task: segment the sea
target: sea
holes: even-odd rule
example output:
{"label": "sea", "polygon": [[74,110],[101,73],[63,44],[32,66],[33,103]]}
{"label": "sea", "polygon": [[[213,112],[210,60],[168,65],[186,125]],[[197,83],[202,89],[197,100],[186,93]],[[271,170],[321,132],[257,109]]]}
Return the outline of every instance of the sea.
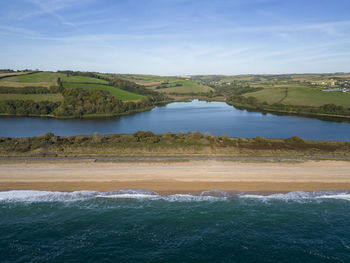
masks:
{"label": "sea", "polygon": [[0,262],[175,262],[350,262],[350,191],[331,191],[276,193],[257,193],[225,192],[213,190],[195,194],[178,194],[160,195],[155,192],[139,189],[127,189],[118,191],[104,192],[89,191],[61,192],[21,190],[0,192]]}

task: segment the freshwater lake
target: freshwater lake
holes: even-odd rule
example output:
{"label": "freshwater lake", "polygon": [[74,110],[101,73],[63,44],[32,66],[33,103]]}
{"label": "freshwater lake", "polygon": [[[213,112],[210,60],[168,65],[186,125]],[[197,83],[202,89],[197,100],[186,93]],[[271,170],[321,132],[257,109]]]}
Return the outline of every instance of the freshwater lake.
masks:
{"label": "freshwater lake", "polygon": [[35,136],[49,132],[53,133],[60,136],[83,135],[96,133],[100,134],[127,133],[133,133],[137,131],[151,131],[157,134],[164,133],[170,131],[174,133],[182,132],[199,131],[203,133],[209,132],[212,135],[225,135],[233,137],[251,137],[260,136],[268,138],[285,138],[293,136],[298,136],[305,139],[318,140],[333,140],[350,141],[350,123],[324,121],[316,119],[293,116],[280,116],[246,111],[237,109],[223,102],[209,102],[194,100],[191,102],[177,102],[171,103],[165,106],[159,106],[150,111],[124,116],[119,118],[99,119],[68,119],[63,120],[50,118],[26,117],[0,117],[0,136],[9,137],[26,137]]}

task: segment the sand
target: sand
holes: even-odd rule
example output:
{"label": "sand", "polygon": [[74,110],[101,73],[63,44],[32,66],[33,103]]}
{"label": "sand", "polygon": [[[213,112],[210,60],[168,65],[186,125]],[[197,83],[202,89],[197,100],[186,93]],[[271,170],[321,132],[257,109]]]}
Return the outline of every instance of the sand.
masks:
{"label": "sand", "polygon": [[286,162],[248,162],[208,160],[181,162],[93,162],[84,160],[68,161],[24,161],[0,162],[0,190],[28,189],[37,190],[52,190],[63,191],[90,190],[105,191],[123,189],[146,189],[156,191],[160,193],[173,193],[196,192],[214,189],[228,191],[261,191],[274,192],[297,191],[330,190],[350,189],[350,162],[342,161],[310,161],[290,163]]}

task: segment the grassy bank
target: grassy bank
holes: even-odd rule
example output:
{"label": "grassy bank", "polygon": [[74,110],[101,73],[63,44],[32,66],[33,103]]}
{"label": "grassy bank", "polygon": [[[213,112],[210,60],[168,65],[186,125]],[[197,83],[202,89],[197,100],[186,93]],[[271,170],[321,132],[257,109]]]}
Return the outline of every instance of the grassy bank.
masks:
{"label": "grassy bank", "polygon": [[28,138],[0,138],[0,156],[5,157],[14,156],[21,157],[39,156],[78,157],[87,156],[91,157],[98,156],[243,156],[274,156],[278,157],[303,156],[317,156],[324,157],[341,156],[350,157],[350,142],[324,141],[308,141],[295,137],[284,139],[267,139],[259,137],[253,138],[233,138],[225,136],[216,136],[204,135],[198,132],[197,133],[177,134],[169,133],[158,135],[148,132],[138,132],[133,134],[93,135],[69,136],[65,137],[55,136],[50,133],[40,136]]}

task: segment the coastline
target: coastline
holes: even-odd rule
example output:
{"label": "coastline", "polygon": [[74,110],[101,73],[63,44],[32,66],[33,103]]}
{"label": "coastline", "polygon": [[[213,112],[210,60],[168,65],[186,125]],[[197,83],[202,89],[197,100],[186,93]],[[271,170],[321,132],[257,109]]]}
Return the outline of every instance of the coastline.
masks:
{"label": "coastline", "polygon": [[281,192],[304,191],[335,190],[350,190],[350,162],[345,161],[325,160],[315,161],[317,160],[261,162],[254,160],[249,162],[213,160],[194,160],[170,162],[157,162],[153,161],[139,162],[134,162],[126,160],[121,162],[97,162],[93,160],[39,160],[22,160],[0,161],[0,191],[17,190],[73,191],[84,190],[107,191],[126,189],[145,189],[154,191],[160,194],[193,193],[209,190],[256,192]]}

